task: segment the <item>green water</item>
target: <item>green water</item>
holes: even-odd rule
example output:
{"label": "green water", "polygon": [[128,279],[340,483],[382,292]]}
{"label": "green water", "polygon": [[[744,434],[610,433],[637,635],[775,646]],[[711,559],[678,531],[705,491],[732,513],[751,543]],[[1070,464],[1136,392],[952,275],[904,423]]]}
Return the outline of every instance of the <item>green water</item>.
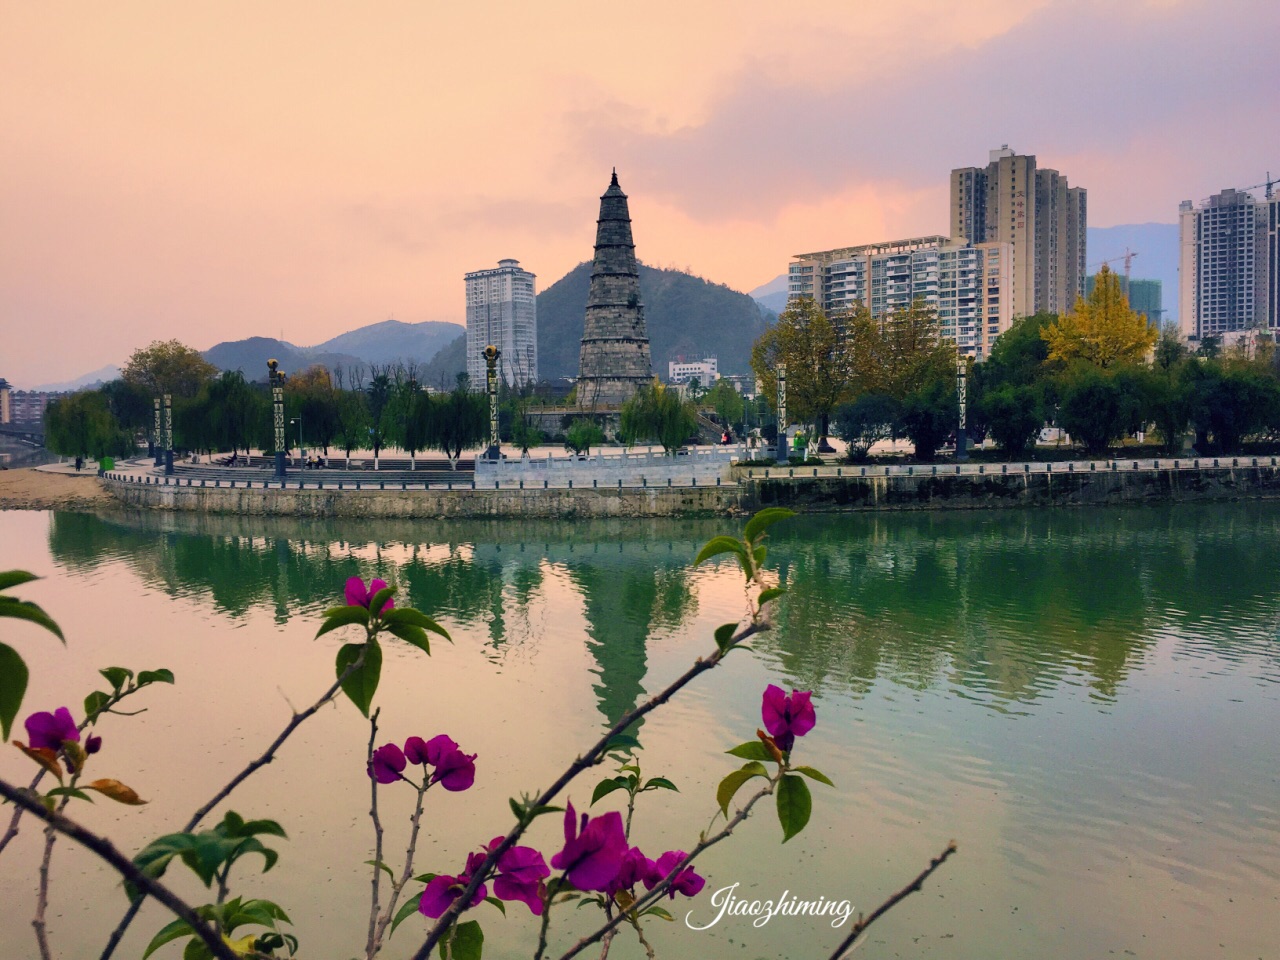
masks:
{"label": "green water", "polygon": [[[1280,648],[1277,644],[1280,508],[1250,504],[1147,509],[800,518],[774,529],[769,562],[788,590],[774,629],[648,720],[640,731],[645,774],[669,776],[681,789],[642,797],[632,836],[647,852],[689,846],[713,814],[715,783],[733,766],[722,750],[753,735],[766,683],[815,691],[819,722],[796,754],[829,774],[837,788],[816,787],[812,825],[784,847],[770,811],[700,860],[709,885],[699,900],[675,902],[676,924],[651,923],[660,957],[825,957],[842,933],[813,918],[777,917],[758,930],[737,916],[693,932],[714,917],[710,892],[738,882],[738,896],[846,899],[866,911],[908,880],[953,837],[961,850],[928,885],[874,927],[855,957],[1268,957],[1280,939]],[[130,850],[175,827],[328,684],[339,637],[314,638],[317,613],[337,601],[347,576],[384,576],[451,630],[455,644],[435,643],[431,659],[406,647],[389,651],[383,677],[379,742],[446,732],[479,758],[475,790],[432,797],[419,869],[456,873],[468,851],[508,827],[507,797],[546,784],[596,732],[708,651],[713,629],[743,612],[741,579],[729,564],[690,569],[698,545],[724,528],[716,521],[603,523],[328,523],[152,515],[107,520],[77,514],[0,513],[0,569],[23,566],[48,578],[26,588],[67,630],[67,649],[25,628],[0,627],[34,667],[27,710],[77,703],[94,685],[98,666],[171,667],[178,685],[145,693],[146,714],[107,720],[98,774],[127,781],[153,802],[136,810],[99,804],[76,813]],[[276,897],[291,910],[308,957],[349,957],[361,950],[367,909],[368,787],[362,763],[369,727],[347,703],[321,711],[229,803],[242,814],[278,817],[291,833],[276,871],[246,874],[239,891]],[[124,899],[88,856],[58,845],[51,935],[62,956],[95,956]],[[0,862],[0,957],[34,956],[30,924],[39,834],[28,825]],[[519,905],[507,920],[485,907],[486,956],[526,956],[534,925]],[[408,809],[387,789],[382,814],[398,857]],[[133,956],[166,918],[148,907],[122,955]],[[386,955],[409,956],[422,924],[408,920]],[[550,853],[559,847],[559,823],[546,818],[531,839]],[[29,776],[17,751],[0,765],[7,780]],[[561,940],[585,924],[585,909],[568,918]],[[625,935],[612,956],[643,956]],[[570,792],[582,808],[596,775]]]}

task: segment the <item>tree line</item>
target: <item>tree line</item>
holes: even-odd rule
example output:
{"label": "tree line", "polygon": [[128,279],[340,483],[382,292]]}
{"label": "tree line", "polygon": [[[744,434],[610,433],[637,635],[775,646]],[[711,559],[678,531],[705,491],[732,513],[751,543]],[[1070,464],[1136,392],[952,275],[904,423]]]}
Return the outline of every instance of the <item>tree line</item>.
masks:
{"label": "tree line", "polygon": [[[1059,426],[1085,455],[1100,456],[1129,437],[1141,435],[1170,455],[1180,453],[1189,435],[1198,454],[1237,453],[1247,441],[1280,438],[1280,359],[1273,338],[1265,333],[1227,350],[1210,337],[1193,352],[1171,325],[1160,331],[1131,309],[1117,276],[1104,267],[1091,293],[1066,314],[1039,314],[1018,320],[998,338],[984,362],[964,361],[968,387],[966,415],[969,436],[979,442],[988,437],[1010,459],[1026,455],[1047,425]],[[959,417],[956,344],[944,338],[935,312],[921,301],[878,320],[861,304],[829,319],[811,299],[793,301],[753,350],[752,364],[772,403],[776,393],[776,368],[786,363],[789,420],[812,424],[821,437],[829,430],[847,442],[850,459],[864,459],[877,440],[909,438],[919,460],[930,460],[957,428]]]}

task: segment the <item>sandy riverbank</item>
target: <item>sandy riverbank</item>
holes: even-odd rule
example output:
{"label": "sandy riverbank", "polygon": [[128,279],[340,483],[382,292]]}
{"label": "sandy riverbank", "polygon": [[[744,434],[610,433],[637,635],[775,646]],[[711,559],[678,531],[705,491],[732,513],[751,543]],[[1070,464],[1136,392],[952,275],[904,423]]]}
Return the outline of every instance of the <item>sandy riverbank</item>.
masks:
{"label": "sandy riverbank", "polygon": [[0,510],[21,509],[41,510],[58,509],[81,510],[119,507],[119,502],[106,491],[96,478],[94,470],[79,474],[56,473],[28,468],[0,470]]}

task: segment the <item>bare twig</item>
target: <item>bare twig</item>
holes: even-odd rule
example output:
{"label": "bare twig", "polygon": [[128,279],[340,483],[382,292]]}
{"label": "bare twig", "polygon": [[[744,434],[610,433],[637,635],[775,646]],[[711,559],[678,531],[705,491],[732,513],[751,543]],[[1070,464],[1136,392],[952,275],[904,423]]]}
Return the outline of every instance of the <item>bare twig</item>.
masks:
{"label": "bare twig", "polygon": [[[52,953],[48,942],[45,915],[48,903],[49,872],[53,847],[56,837],[56,831],[50,823],[44,830],[45,838],[43,855],[39,872],[36,914],[32,921],[38,946],[42,960],[52,960]],[[65,806],[65,797],[59,808],[59,813]]]}
{"label": "bare twig", "polygon": [[830,956],[828,960],[839,960],[850,951],[858,937],[862,933],[876,920],[901,901],[911,894],[921,890],[923,882],[957,850],[957,845],[953,839],[939,856],[930,861],[930,865],[909,884],[890,897],[865,918],[858,921],[851,929],[847,936]]}
{"label": "bare twig", "polygon": [[137,888],[156,899],[191,927],[195,935],[201,939],[214,957],[224,960],[239,960],[224,942],[216,929],[198,917],[194,909],[159,881],[148,876],[140,870],[108,840],[95,834],[60,813],[49,811],[38,798],[33,797],[23,790],[0,779],[0,795],[23,808],[55,829],[95,853]]}
{"label": "bare twig", "polygon": [[[531,803],[529,810],[547,805],[580,773],[602,761],[608,751],[608,742],[638,720],[667,702],[681,689],[702,673],[717,666],[732,648],[753,635],[770,629],[768,623],[758,618],[738,631],[723,650],[718,649],[705,659],[701,657],[684,673],[658,694],[620,718],[587,752],[576,758],[554,783]],[[499,858],[522,836],[531,821],[525,817],[514,826],[498,845],[492,848],[466,888],[445,910],[411,960],[427,960],[431,951],[492,871]]]}
{"label": "bare twig", "polygon": [[[378,812],[378,782],[376,778],[370,777],[371,800],[370,815],[375,835],[374,863],[372,868],[370,913],[367,937],[366,956],[372,960],[375,954],[375,933],[379,916],[379,890],[383,859],[383,830]],[[374,745],[377,735],[377,728],[380,708],[370,716],[370,736],[367,751],[367,762],[372,763]]]}
{"label": "bare twig", "polygon": [[[4,834],[0,839],[0,854],[9,843],[19,833],[19,822],[25,810],[21,807],[16,806],[10,818],[9,824]],[[28,789],[33,791],[37,788],[46,771],[41,767],[32,780]]]}
{"label": "bare twig", "polygon": [[424,797],[431,784],[428,777],[421,786],[417,787],[417,798],[414,812],[411,818],[411,831],[403,869],[400,879],[392,881],[392,889],[388,904],[379,922],[374,945],[374,951],[370,955],[369,960],[381,949],[382,939],[388,926],[393,920],[400,896],[413,875],[413,865],[420,828]]}

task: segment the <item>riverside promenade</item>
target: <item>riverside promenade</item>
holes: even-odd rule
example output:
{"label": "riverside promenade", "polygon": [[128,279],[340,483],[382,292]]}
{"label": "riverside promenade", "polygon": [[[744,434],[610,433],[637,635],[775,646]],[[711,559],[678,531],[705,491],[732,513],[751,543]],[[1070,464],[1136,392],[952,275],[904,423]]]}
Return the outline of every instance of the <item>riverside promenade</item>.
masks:
{"label": "riverside promenade", "polygon": [[1113,459],[1088,461],[895,465],[752,466],[733,463],[729,451],[703,448],[677,457],[629,454],[525,459],[478,467],[475,472],[294,470],[281,482],[264,467],[181,467],[169,478],[148,460],[132,461],[102,476],[104,487],[124,504],[138,508],[275,516],[443,518],[450,517],[641,517],[748,513],[765,506],[787,506],[810,511],[973,509],[1280,498],[1280,461],[1275,457]]}

